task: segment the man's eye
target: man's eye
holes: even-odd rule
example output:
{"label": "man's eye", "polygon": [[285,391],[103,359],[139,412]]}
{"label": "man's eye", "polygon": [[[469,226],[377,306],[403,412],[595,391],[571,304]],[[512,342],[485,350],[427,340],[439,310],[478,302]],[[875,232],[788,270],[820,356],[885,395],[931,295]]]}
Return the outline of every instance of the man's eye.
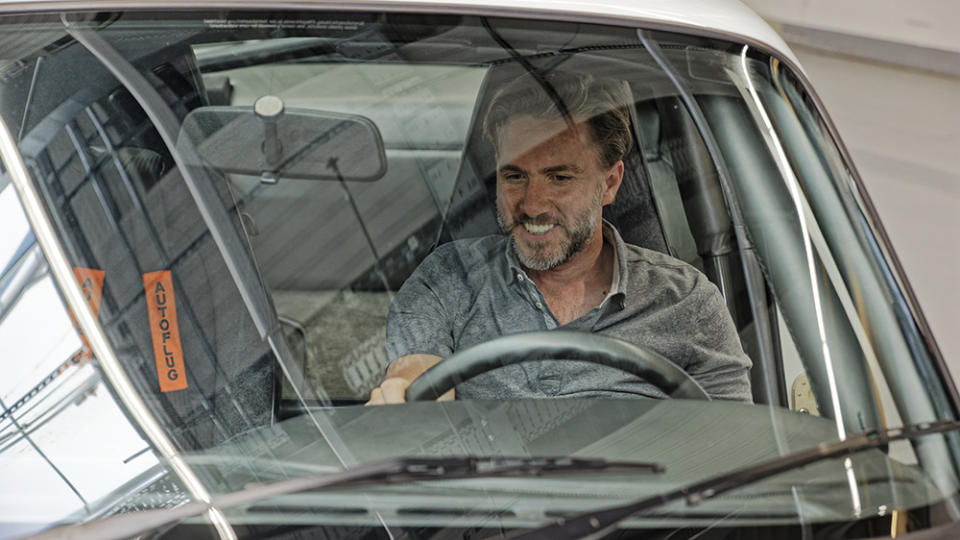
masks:
{"label": "man's eye", "polygon": [[502,175],[503,180],[508,181],[514,182],[519,181],[523,179],[523,175],[519,173],[506,173]]}
{"label": "man's eye", "polygon": [[564,182],[568,181],[572,179],[572,176],[566,175],[554,175],[553,177],[554,181],[560,182]]}

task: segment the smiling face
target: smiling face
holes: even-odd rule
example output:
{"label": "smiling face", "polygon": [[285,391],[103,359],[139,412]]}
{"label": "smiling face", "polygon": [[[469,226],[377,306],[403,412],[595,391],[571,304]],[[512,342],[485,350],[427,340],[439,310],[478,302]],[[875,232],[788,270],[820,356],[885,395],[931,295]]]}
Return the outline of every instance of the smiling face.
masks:
{"label": "smiling face", "polygon": [[498,221],[503,232],[511,237],[514,250],[521,264],[532,270],[552,270],[569,261],[593,242],[602,241],[600,227],[603,206],[613,201],[623,173],[623,163],[619,161],[609,168],[603,166],[586,122],[578,121],[576,133],[560,118],[543,119],[525,115],[513,118],[504,125],[497,149],[497,199]]}

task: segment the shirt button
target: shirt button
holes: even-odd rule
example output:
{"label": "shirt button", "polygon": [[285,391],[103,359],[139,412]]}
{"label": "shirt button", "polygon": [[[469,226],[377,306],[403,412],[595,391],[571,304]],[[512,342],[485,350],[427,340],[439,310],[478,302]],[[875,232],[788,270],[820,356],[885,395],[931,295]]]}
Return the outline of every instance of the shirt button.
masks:
{"label": "shirt button", "polygon": [[539,309],[543,309],[543,306],[541,302],[537,302],[536,305],[537,308]]}
{"label": "shirt button", "polygon": [[518,273],[517,276],[518,280],[522,282],[524,281],[524,277],[522,273]]}

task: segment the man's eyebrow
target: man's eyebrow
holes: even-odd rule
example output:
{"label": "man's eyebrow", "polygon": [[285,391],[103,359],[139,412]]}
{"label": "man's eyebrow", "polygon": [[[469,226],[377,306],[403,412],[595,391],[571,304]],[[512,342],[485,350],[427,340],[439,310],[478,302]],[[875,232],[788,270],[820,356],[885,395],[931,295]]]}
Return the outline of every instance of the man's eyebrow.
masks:
{"label": "man's eyebrow", "polygon": [[527,171],[515,165],[510,164],[506,164],[500,167],[499,167],[498,171],[502,173],[509,172],[520,172],[522,173]]}
{"label": "man's eyebrow", "polygon": [[562,172],[572,172],[576,174],[583,174],[583,169],[577,165],[569,164],[563,164],[542,169],[541,172],[547,174]]}
{"label": "man's eyebrow", "polygon": [[[543,174],[551,174],[563,172],[571,172],[575,174],[582,174],[584,170],[580,167],[572,164],[563,164],[544,168],[539,171]],[[501,173],[514,172],[526,173],[526,170],[518,166],[511,164],[506,164],[499,167],[498,171]]]}

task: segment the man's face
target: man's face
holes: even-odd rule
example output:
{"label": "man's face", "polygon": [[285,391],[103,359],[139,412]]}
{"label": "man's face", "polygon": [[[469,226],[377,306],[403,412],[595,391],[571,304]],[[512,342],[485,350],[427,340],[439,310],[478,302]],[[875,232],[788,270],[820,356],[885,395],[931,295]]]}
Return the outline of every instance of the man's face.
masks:
{"label": "man's face", "polygon": [[582,249],[600,225],[602,207],[613,201],[622,176],[623,164],[619,161],[610,168],[603,166],[586,122],[578,121],[576,131],[571,130],[563,119],[542,119],[531,116],[519,116],[511,119],[504,126],[497,151],[497,199],[498,221],[503,232],[511,237],[516,255],[525,267],[540,271],[553,269],[568,261]]}

